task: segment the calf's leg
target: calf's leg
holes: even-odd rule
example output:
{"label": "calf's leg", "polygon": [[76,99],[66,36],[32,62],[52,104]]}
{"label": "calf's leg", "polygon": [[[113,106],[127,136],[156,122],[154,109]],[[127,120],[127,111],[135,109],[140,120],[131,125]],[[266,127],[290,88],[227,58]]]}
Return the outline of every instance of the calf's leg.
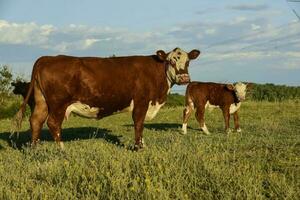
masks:
{"label": "calf's leg", "polygon": [[237,111],[233,114],[234,116],[234,121],[235,129],[237,132],[241,132],[241,129],[239,124],[239,120],[238,111]]}
{"label": "calf's leg", "polygon": [[222,108],[224,120],[225,122],[225,132],[228,133],[230,132],[229,125],[230,116],[229,107],[226,107]]}
{"label": "calf's leg", "polygon": [[204,118],[205,106],[200,106],[202,107],[197,107],[196,111],[195,116],[200,125],[200,127],[205,134],[209,135],[211,133],[208,130],[204,121]]}
{"label": "calf's leg", "polygon": [[183,120],[182,129],[182,133],[185,134],[187,133],[187,122],[190,117],[192,113],[192,109],[193,109],[191,106],[187,105],[183,111]]}

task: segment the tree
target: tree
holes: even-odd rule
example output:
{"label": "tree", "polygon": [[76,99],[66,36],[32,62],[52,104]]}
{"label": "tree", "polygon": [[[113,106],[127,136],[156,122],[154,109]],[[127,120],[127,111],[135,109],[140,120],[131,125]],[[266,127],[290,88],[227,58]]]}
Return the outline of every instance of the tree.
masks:
{"label": "tree", "polygon": [[2,104],[5,98],[5,97],[9,96],[9,95],[11,88],[11,84],[13,75],[12,74],[8,66],[6,65],[2,65],[4,66],[0,67],[0,104]]}

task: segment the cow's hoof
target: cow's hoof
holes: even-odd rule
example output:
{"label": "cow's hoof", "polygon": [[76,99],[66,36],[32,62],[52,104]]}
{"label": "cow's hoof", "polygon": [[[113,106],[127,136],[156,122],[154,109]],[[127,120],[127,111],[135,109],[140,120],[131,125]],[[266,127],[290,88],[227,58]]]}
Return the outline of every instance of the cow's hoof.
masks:
{"label": "cow's hoof", "polygon": [[187,133],[187,131],[185,130],[180,130],[180,132],[182,135],[186,135]]}
{"label": "cow's hoof", "polygon": [[204,135],[209,135],[212,134],[208,131],[202,131],[206,134]]}
{"label": "cow's hoof", "polygon": [[144,146],[140,144],[141,145],[134,145],[133,150],[133,151],[137,151],[135,152],[140,151],[142,150],[146,147]]}
{"label": "cow's hoof", "polygon": [[236,130],[237,133],[241,133],[243,131],[239,128],[237,129]]}
{"label": "cow's hoof", "polygon": [[211,134],[208,130],[202,129],[200,130],[206,135],[210,135]]}
{"label": "cow's hoof", "polygon": [[181,130],[181,134],[186,135],[187,133],[187,123],[183,123],[182,126]]}

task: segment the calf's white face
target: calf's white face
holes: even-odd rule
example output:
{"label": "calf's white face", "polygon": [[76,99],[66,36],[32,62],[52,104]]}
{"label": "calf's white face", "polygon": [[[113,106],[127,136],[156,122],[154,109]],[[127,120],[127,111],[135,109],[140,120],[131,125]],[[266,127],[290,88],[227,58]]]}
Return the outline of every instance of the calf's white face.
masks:
{"label": "calf's white face", "polygon": [[234,89],[235,87],[235,92],[239,100],[241,101],[245,100],[246,95],[247,85],[241,82],[239,82],[235,84]]}

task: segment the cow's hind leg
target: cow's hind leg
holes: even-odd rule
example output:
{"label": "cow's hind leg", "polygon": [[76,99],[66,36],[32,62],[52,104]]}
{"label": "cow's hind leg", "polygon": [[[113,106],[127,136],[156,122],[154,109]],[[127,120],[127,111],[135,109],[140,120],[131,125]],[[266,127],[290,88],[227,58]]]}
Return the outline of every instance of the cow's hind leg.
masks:
{"label": "cow's hind leg", "polygon": [[183,120],[182,129],[182,133],[185,134],[187,133],[187,122],[192,113],[193,108],[189,105],[187,105],[183,111]]}
{"label": "cow's hind leg", "polygon": [[48,115],[48,107],[45,101],[45,99],[37,83],[35,83],[34,88],[35,106],[30,118],[31,132],[32,130],[31,145],[34,146],[35,146],[40,137],[41,130],[44,123]]}
{"label": "cow's hind leg", "polygon": [[62,141],[61,140],[61,132],[62,128],[61,128],[64,117],[64,112],[60,111],[57,112],[53,112],[49,113],[49,116],[47,122],[48,127],[51,134],[56,143],[60,145],[61,149],[64,149],[64,145]]}
{"label": "cow's hind leg", "polygon": [[204,118],[205,106],[200,106],[198,107],[197,107],[195,115],[196,118],[199,123],[200,127],[205,134],[209,135],[211,133],[208,130],[204,121]]}

